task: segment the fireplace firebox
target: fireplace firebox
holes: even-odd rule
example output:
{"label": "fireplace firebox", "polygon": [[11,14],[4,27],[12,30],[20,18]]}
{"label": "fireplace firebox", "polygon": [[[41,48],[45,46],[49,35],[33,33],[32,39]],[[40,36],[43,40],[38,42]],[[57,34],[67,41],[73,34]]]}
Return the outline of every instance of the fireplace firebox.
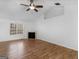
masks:
{"label": "fireplace firebox", "polygon": [[35,39],[35,32],[28,32],[28,39]]}

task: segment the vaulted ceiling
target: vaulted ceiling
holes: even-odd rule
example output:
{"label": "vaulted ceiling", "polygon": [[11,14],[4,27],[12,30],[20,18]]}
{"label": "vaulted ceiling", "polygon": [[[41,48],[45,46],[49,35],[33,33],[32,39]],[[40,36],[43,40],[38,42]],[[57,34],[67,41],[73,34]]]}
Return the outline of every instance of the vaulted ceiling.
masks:
{"label": "vaulted ceiling", "polygon": [[[39,12],[34,12],[36,11],[31,10],[27,12],[28,11],[24,11],[28,8],[20,5],[22,3],[26,4],[30,4],[29,0],[0,0],[0,17],[12,19],[13,20],[18,20],[16,19],[21,20],[29,20],[33,21],[30,19],[35,19],[41,16],[44,16],[46,19],[46,17],[50,18],[50,16],[53,17],[63,14],[64,9],[63,5],[64,7],[64,1],[62,0],[34,0],[34,3],[37,5],[42,5],[45,7],[41,9],[39,9]],[[56,2],[62,3],[61,4],[61,6],[57,6],[53,4]]]}

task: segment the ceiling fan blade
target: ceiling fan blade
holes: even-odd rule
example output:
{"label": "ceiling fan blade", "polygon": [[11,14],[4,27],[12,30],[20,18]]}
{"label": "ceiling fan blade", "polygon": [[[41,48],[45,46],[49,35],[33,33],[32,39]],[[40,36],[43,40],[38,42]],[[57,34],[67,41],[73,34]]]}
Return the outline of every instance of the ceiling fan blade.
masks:
{"label": "ceiling fan blade", "polygon": [[24,6],[28,6],[30,5],[23,4],[19,4]]}
{"label": "ceiling fan blade", "polygon": [[25,11],[29,11],[31,9],[29,8]]}
{"label": "ceiling fan blade", "polygon": [[33,0],[30,0],[31,5],[33,2]]}
{"label": "ceiling fan blade", "polygon": [[37,9],[33,9],[37,12],[39,11]]}
{"label": "ceiling fan blade", "polygon": [[34,7],[39,8],[43,8],[43,6],[41,5],[37,5]]}

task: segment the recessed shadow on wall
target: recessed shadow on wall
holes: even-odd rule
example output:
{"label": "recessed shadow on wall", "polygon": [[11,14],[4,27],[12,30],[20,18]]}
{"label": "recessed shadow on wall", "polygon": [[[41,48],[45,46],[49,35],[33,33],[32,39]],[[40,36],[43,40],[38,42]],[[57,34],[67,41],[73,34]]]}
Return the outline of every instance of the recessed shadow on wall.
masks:
{"label": "recessed shadow on wall", "polygon": [[44,19],[48,19],[59,16],[64,15],[64,6],[51,6],[44,14]]}

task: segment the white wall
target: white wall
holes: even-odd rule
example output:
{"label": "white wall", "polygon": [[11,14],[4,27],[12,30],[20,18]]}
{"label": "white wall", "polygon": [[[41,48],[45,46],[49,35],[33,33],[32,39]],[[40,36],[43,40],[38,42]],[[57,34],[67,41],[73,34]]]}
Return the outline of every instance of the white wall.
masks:
{"label": "white wall", "polygon": [[[16,21],[14,21],[7,19],[0,19],[0,41],[6,41],[10,40],[21,39],[26,38],[26,40],[28,36],[27,35],[29,31],[35,31],[33,30],[35,29],[31,30],[33,26],[34,25],[30,22],[24,22],[20,20]],[[23,34],[10,35],[10,23],[23,24],[24,31]]]}
{"label": "white wall", "polygon": [[78,44],[76,43],[78,43],[77,34],[77,0],[65,0],[64,9],[64,15],[58,16],[48,19],[43,19],[43,17],[40,18],[37,24],[38,24],[37,27],[37,34],[38,32],[37,38],[40,39],[53,43],[61,45],[72,49],[76,49],[77,51],[78,47],[77,49]]}

